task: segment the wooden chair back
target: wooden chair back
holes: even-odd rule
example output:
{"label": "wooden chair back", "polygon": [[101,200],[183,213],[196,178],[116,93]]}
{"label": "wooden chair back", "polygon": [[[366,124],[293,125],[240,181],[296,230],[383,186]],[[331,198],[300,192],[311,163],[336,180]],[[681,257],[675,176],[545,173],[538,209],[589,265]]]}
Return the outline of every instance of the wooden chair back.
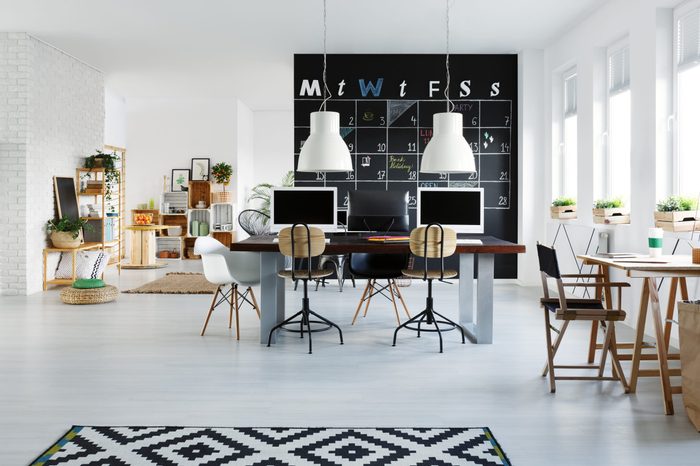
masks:
{"label": "wooden chair back", "polygon": [[418,257],[433,258],[442,258],[450,256],[454,254],[456,250],[456,233],[453,229],[444,227],[438,224],[432,224],[420,227],[413,229],[410,235],[410,248],[412,253]]}
{"label": "wooden chair back", "polygon": [[300,258],[310,259],[321,255],[325,249],[325,236],[322,230],[316,227],[311,227],[305,224],[294,224],[292,227],[288,227],[281,230],[278,235],[280,252],[284,255],[295,259]]}
{"label": "wooden chair back", "polygon": [[543,245],[538,242],[537,247],[538,258],[542,284],[543,288],[543,295],[545,300],[550,298],[547,279],[551,278],[555,280],[557,285],[557,291],[561,310],[565,312],[567,309],[567,301],[559,267],[556,252],[554,248]]}

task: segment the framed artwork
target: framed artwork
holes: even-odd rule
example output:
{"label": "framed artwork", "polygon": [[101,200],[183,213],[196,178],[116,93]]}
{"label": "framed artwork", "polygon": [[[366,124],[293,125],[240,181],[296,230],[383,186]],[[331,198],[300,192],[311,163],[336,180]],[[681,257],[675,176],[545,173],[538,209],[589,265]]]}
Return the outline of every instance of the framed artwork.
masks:
{"label": "framed artwork", "polygon": [[210,158],[191,158],[191,180],[196,181],[209,181],[210,165]]}
{"label": "framed artwork", "polygon": [[188,184],[190,177],[190,169],[172,169],[171,186],[171,191],[175,192],[184,191],[188,191]]}

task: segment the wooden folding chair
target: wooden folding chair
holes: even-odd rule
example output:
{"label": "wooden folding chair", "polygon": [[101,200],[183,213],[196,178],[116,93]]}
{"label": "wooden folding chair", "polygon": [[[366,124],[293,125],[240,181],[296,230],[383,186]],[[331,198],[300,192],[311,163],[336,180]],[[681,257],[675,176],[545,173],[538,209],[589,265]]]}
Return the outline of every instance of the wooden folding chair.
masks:
{"label": "wooden folding chair", "polygon": [[[622,288],[631,286],[627,283],[603,281],[602,274],[560,274],[555,249],[538,243],[537,248],[544,296],[541,300],[541,304],[544,309],[547,350],[547,362],[542,373],[543,377],[549,374],[550,390],[553,394],[556,390],[555,380],[619,380],[627,394],[629,387],[620,363],[617,351],[615,333],[615,321],[624,321],[626,314],[621,308]],[[575,320],[598,321],[605,330],[605,339],[599,364],[571,365],[554,365],[554,359],[570,322]],[[569,287],[618,288],[617,309],[606,309],[601,299],[568,298],[564,290]],[[554,373],[558,369],[595,369],[599,373],[595,376],[559,376]],[[612,376],[604,376],[607,353],[610,353],[612,364]],[[556,281],[557,297],[550,297],[548,279]],[[559,329],[552,325],[550,314],[554,314],[555,319],[564,321]],[[575,282],[563,282],[563,278],[580,280]],[[556,339],[552,342],[552,332],[558,333]],[[596,281],[585,281],[592,279]]]}

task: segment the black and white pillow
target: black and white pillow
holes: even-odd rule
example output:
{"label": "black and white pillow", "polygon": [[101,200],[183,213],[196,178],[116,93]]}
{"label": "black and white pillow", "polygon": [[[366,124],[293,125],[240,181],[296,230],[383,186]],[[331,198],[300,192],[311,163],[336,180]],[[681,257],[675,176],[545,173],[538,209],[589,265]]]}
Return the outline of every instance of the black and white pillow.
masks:
{"label": "black and white pillow", "polygon": [[[78,251],[76,255],[76,279],[87,278],[95,279],[101,277],[109,261],[110,254],[102,251]],[[72,278],[72,253],[62,253],[56,269],[55,279],[68,279]]]}

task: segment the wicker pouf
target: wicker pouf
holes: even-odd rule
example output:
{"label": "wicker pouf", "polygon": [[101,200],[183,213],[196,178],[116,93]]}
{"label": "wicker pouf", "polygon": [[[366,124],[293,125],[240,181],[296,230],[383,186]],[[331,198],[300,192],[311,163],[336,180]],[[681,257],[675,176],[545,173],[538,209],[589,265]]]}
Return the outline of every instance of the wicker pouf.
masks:
{"label": "wicker pouf", "polygon": [[113,301],[117,298],[119,291],[115,286],[107,285],[105,287],[88,289],[78,289],[71,287],[65,287],[60,292],[60,297],[63,302],[67,304],[99,304]]}

